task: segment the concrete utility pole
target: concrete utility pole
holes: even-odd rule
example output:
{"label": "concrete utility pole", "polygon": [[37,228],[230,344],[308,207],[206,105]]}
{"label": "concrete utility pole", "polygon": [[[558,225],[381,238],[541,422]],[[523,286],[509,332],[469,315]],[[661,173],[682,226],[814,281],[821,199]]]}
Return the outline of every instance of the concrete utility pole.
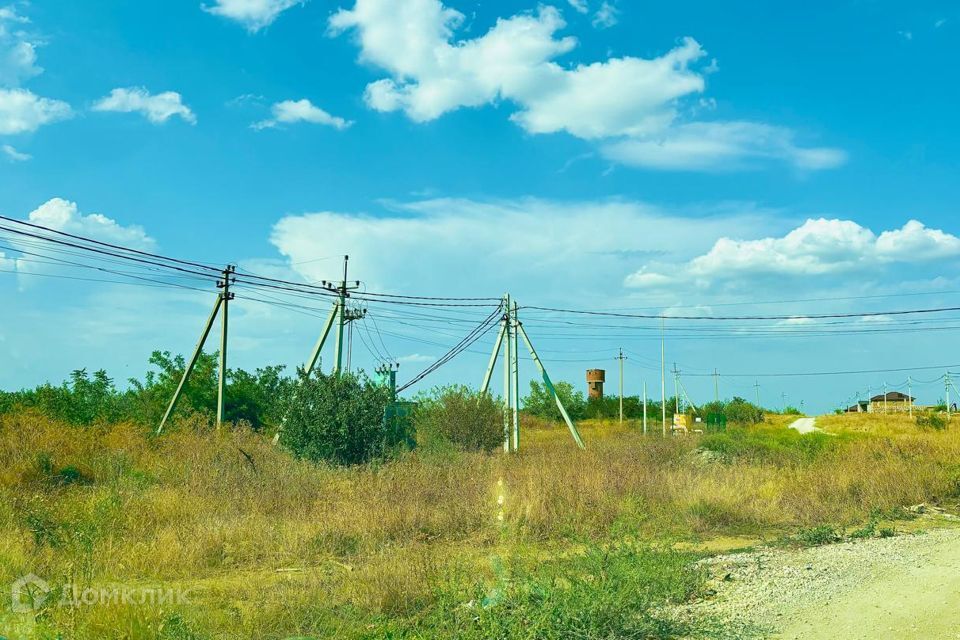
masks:
{"label": "concrete utility pole", "polygon": [[946,398],[947,415],[948,421],[951,416],[950,387],[951,385],[949,372],[946,372],[944,377]]}
{"label": "concrete utility pole", "polygon": [[352,285],[348,285],[348,266],[349,256],[345,254],[343,266],[343,278],[340,284],[336,285],[323,281],[323,287],[338,294],[338,328],[336,336],[334,366],[333,371],[334,375],[338,375],[343,369],[344,331],[346,325],[350,320],[350,314],[347,308],[346,301],[349,296],[349,292],[358,288],[360,283],[357,281]]}
{"label": "concrete utility pole", "polygon": [[675,414],[681,414],[680,395],[680,390],[679,392],[680,384],[679,379],[680,371],[677,367],[677,363],[674,363],[672,373],[674,374],[675,390]]}
{"label": "concrete utility pole", "polygon": [[754,386],[756,393],[756,407],[761,408],[760,386],[758,381],[755,381],[755,385]]}
{"label": "concrete utility pole", "polygon": [[519,339],[518,332],[519,328],[518,309],[517,303],[514,299],[512,310],[512,333],[511,346],[512,350],[510,356],[512,362],[511,369],[512,424],[513,434],[513,450],[518,452],[520,441],[519,412],[519,384],[518,345]]}
{"label": "concrete utility pole", "polygon": [[235,270],[234,265],[228,265],[222,273],[222,280],[216,284],[221,290],[221,340],[220,347],[217,410],[217,427],[219,430],[224,418],[224,406],[227,370],[228,315],[228,302],[235,297],[230,291],[230,286]]}
{"label": "concrete utility pole", "polygon": [[887,383],[885,382],[883,383],[884,393],[884,414],[886,415],[888,412],[888,398]]}
{"label": "concrete utility pole", "polygon": [[786,412],[787,404],[786,405],[787,398],[787,394],[786,392],[782,392],[781,397],[782,395],[782,405],[784,414]]}
{"label": "concrete utility pole", "polygon": [[509,293],[504,295],[504,307],[506,322],[504,369],[504,451],[509,454],[511,447],[511,417],[512,411],[511,390],[512,386],[511,377],[511,370],[513,331],[511,318],[512,312],[511,302]]}
{"label": "concrete utility pole", "polygon": [[223,404],[224,400],[228,325],[226,313],[226,304],[228,300],[233,300],[234,294],[229,291],[229,285],[233,279],[234,265],[228,265],[222,272],[222,279],[216,283],[220,289],[213,308],[205,324],[199,339],[177,387],[157,430],[159,436],[173,412],[182,394],[186,384],[202,352],[205,342],[209,335],[218,314],[222,308],[224,312],[222,328],[220,358],[220,375],[218,383],[217,420],[218,427],[223,417]]}
{"label": "concrete utility pole", "polygon": [[623,353],[622,348],[620,348],[618,357],[619,363],[619,421],[622,426],[623,420],[623,408],[624,386],[624,367],[623,363],[626,358]]}
{"label": "concrete utility pole", "polygon": [[665,323],[664,316],[661,314],[661,399],[662,421],[662,436],[667,436],[666,410],[665,385]]}
{"label": "concrete utility pole", "polygon": [[913,408],[912,385],[912,377],[908,376],[908,407],[909,415],[912,419],[913,415]]}
{"label": "concrete utility pole", "polygon": [[717,369],[715,368],[714,374],[715,392],[715,403],[719,403],[719,374]]}
{"label": "concrete utility pole", "polygon": [[647,433],[647,391],[646,380],[643,383],[643,434],[646,435]]}

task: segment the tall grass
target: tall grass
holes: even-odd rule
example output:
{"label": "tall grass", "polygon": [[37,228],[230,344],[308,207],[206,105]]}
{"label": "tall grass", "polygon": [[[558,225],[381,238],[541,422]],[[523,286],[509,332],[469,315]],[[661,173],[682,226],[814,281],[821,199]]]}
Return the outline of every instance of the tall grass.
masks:
{"label": "tall grass", "polygon": [[[564,627],[576,628],[584,637],[667,636],[677,631],[655,619],[655,603],[694,595],[700,579],[687,558],[653,544],[731,534],[773,534],[824,524],[843,526],[866,521],[873,510],[956,498],[960,484],[960,431],[924,431],[911,424],[871,417],[876,436],[862,423],[839,415],[823,425],[839,436],[803,436],[771,424],[700,437],[643,437],[636,428],[611,422],[582,424],[587,451],[576,450],[566,430],[550,423],[527,421],[520,455],[452,452],[412,453],[392,462],[342,468],[296,460],[260,435],[241,428],[212,432],[201,422],[186,421],[159,439],[130,424],[75,428],[23,412],[0,418],[0,585],[32,572],[59,584],[173,585],[191,589],[190,604],[157,609],[123,605],[69,609],[50,606],[30,621],[33,637],[96,638],[227,638],[463,636],[483,637],[562,636]],[[26,624],[24,616],[8,613],[6,598],[0,600],[0,635],[17,638],[12,626]],[[622,593],[640,593],[642,585],[654,585],[627,604]],[[578,608],[590,613],[590,620],[571,617]]]}

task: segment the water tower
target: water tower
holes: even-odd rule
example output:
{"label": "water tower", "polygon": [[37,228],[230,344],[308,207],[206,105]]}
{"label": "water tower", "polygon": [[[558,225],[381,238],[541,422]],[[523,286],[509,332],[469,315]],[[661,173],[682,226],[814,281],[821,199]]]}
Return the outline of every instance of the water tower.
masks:
{"label": "water tower", "polygon": [[590,369],[586,371],[586,378],[588,389],[588,397],[591,399],[599,399],[603,397],[603,387],[605,380],[605,370],[601,369]]}

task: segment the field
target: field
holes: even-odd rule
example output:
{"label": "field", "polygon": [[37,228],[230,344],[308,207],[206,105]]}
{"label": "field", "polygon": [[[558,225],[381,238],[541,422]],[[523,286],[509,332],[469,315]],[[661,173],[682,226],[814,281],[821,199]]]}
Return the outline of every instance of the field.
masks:
{"label": "field", "polygon": [[[0,583],[6,585],[31,572],[54,587],[35,612],[14,612],[6,595],[0,602],[0,635],[9,638],[122,639],[463,637],[468,638],[538,638],[695,637],[721,633],[708,617],[680,622],[662,614],[665,606],[704,599],[706,574],[695,561],[712,551],[769,542],[816,545],[824,532],[862,532],[867,523],[908,517],[903,507],[926,502],[952,507],[960,494],[960,429],[923,429],[905,416],[829,416],[817,421],[826,432],[801,436],[785,427],[791,418],[771,415],[764,424],[696,437],[641,436],[636,424],[588,422],[581,426],[588,450],[577,451],[564,427],[528,420],[520,455],[428,451],[408,453],[393,461],[337,468],[296,460],[265,437],[243,429],[210,430],[189,420],[158,439],[132,424],[71,427],[28,412],[0,417]],[[132,588],[138,597],[62,607],[64,585],[70,592]],[[184,596],[144,602],[136,598],[159,590]]]}

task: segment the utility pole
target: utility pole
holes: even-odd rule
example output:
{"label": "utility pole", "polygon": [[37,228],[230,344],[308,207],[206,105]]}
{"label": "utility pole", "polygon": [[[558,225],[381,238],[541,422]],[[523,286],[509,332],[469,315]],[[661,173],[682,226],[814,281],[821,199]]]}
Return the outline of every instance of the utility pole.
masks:
{"label": "utility pole", "polygon": [[511,376],[511,370],[513,331],[511,319],[511,302],[509,294],[505,294],[503,301],[504,306],[506,334],[505,333],[504,368],[504,449],[505,453],[509,453],[511,448],[511,416],[512,412],[511,389],[512,385]]}
{"label": "utility pole", "polygon": [[888,411],[888,398],[887,383],[885,382],[883,383],[884,393],[884,414],[887,415]]}
{"label": "utility pole", "polygon": [[349,256],[345,254],[343,266],[343,278],[340,284],[336,285],[323,281],[323,287],[338,294],[338,328],[336,337],[334,367],[333,371],[334,375],[338,375],[343,369],[344,331],[346,324],[349,322],[346,301],[349,296],[349,292],[358,288],[360,283],[357,281],[352,285],[348,285],[348,266]]}
{"label": "utility pole", "polygon": [[783,412],[786,413],[787,403],[786,405],[787,396],[786,392],[782,392],[781,397],[782,395],[782,402]]}
{"label": "utility pole", "polygon": [[913,408],[912,385],[912,377],[908,375],[908,405],[909,415],[912,419],[913,415]]}
{"label": "utility pole", "polygon": [[518,307],[517,303],[514,299],[512,310],[512,333],[511,346],[512,350],[510,355],[511,365],[511,386],[512,408],[513,450],[518,452],[520,441],[519,412],[519,377],[518,354],[519,330]]}
{"label": "utility pole", "polygon": [[622,347],[620,348],[618,357],[619,363],[619,420],[621,427],[623,423],[623,408],[624,386],[624,361],[626,358],[623,353]]}
{"label": "utility pole", "polygon": [[756,393],[756,407],[761,408],[760,386],[758,381],[755,381],[755,385],[754,386]]}
{"label": "utility pole", "polygon": [[216,284],[221,290],[220,295],[222,299],[221,312],[221,338],[219,360],[218,394],[217,403],[217,429],[221,427],[224,417],[224,405],[226,385],[227,365],[228,321],[228,302],[234,298],[234,294],[230,292],[230,286],[235,270],[234,265],[229,265],[222,271],[222,279]]}
{"label": "utility pole", "polygon": [[213,308],[206,322],[190,359],[187,363],[183,374],[157,430],[159,436],[173,412],[182,394],[193,370],[202,353],[204,345],[219,312],[223,309],[221,343],[219,363],[218,397],[217,402],[217,426],[222,422],[224,401],[228,326],[226,310],[227,301],[233,299],[234,294],[229,291],[229,286],[234,279],[235,267],[229,264],[222,272],[222,279],[217,281],[217,287],[221,290],[218,294]]}
{"label": "utility pole", "polygon": [[951,384],[950,380],[950,376],[949,372],[946,372],[944,377],[945,383],[946,402],[947,412],[947,417],[949,422],[951,415],[950,388]]}
{"label": "utility pole", "polygon": [[666,417],[665,379],[665,322],[664,317],[661,313],[661,399],[662,421],[662,436],[666,436],[667,432]]}
{"label": "utility pole", "polygon": [[714,374],[715,392],[715,403],[719,403],[719,374],[717,369],[715,368]]}
{"label": "utility pole", "polygon": [[680,385],[679,380],[680,372],[678,368],[676,363],[674,363],[672,373],[674,374],[675,390],[675,414],[681,414],[680,396],[679,387]]}
{"label": "utility pole", "polygon": [[643,434],[646,435],[647,433],[647,389],[646,380],[643,383]]}

